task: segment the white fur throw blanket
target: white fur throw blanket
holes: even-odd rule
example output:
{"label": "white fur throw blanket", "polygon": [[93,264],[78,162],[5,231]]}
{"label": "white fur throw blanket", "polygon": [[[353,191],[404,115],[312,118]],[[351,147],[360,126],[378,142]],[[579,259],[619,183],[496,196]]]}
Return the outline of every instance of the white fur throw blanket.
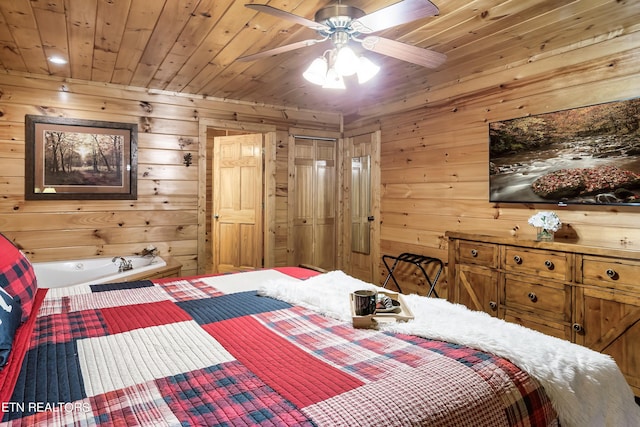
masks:
{"label": "white fur throw blanket", "polygon": [[[614,360],[608,356],[554,337],[548,336],[530,329],[492,317],[485,313],[469,310],[464,306],[450,303],[445,300],[414,295],[408,295],[403,298],[415,316],[414,320],[402,323],[380,323],[380,329],[465,345],[506,358],[538,380],[542,384],[558,414],[563,427],[578,427],[593,426],[603,427],[640,426],[640,408],[635,403],[633,394]],[[262,295],[271,297],[308,308],[325,315],[351,323],[350,299],[349,294],[358,289],[382,289],[347,275],[341,271],[333,271],[309,279],[303,282],[292,279],[273,280],[265,283],[257,292]]]}

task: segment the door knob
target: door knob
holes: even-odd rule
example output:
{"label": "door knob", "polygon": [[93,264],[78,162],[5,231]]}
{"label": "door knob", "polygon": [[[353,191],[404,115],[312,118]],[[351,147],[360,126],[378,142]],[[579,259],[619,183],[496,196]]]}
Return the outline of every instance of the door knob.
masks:
{"label": "door knob", "polygon": [[213,217],[215,218],[213,219],[219,219],[219,214],[215,213]]}

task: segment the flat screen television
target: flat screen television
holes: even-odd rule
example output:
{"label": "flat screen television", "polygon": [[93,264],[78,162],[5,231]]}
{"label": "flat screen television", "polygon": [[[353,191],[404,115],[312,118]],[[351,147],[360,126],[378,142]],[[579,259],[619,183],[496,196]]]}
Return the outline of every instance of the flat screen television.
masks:
{"label": "flat screen television", "polygon": [[536,204],[547,203],[560,205],[573,204],[640,205],[640,98],[636,98],[489,123],[489,178],[490,202]]}

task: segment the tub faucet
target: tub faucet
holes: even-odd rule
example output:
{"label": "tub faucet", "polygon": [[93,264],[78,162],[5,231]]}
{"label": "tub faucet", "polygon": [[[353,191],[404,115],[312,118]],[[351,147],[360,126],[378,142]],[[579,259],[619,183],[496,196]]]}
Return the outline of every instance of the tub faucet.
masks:
{"label": "tub faucet", "polygon": [[121,256],[117,256],[112,259],[112,262],[116,264],[118,267],[118,271],[119,273],[133,269],[132,261],[128,260]]}

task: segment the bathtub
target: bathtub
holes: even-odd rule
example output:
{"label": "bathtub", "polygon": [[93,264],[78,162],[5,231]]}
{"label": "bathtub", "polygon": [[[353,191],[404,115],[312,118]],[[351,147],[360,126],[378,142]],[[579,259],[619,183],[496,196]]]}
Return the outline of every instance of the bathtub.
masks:
{"label": "bathtub", "polygon": [[141,273],[147,272],[151,273],[166,266],[166,261],[160,257],[125,256],[126,261],[131,261],[134,268],[123,272],[118,272],[119,261],[112,262],[113,257],[107,257],[33,263],[38,288],[51,288],[68,286],[120,282],[128,281],[128,277],[136,276],[140,278]]}

